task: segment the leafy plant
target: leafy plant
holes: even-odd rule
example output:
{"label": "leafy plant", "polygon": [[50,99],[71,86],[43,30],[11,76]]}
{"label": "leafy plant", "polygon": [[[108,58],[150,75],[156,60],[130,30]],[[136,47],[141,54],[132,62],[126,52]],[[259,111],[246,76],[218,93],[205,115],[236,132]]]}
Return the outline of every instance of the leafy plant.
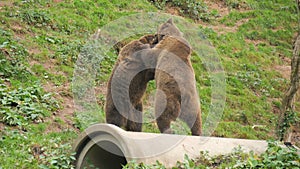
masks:
{"label": "leafy plant", "polygon": [[247,2],[244,0],[226,0],[225,3],[228,7],[236,9],[245,8],[249,7],[248,6]]}
{"label": "leafy plant", "polygon": [[279,138],[284,138],[284,136],[288,130],[291,126],[292,125],[294,125],[300,122],[300,120],[298,116],[297,117],[298,112],[294,111],[293,111],[289,110],[291,111],[286,111],[284,114],[283,118],[282,123],[280,123],[278,127],[277,134]]}
{"label": "leafy plant", "polygon": [[179,12],[183,15],[195,20],[202,20],[207,22],[219,16],[218,12],[215,10],[211,12],[209,11],[207,6],[203,1],[189,0],[172,0],[174,1],[168,0],[148,0],[153,4],[159,9],[165,9],[166,6],[178,7],[180,9]]}
{"label": "leafy plant", "polygon": [[[74,131],[69,131],[69,130],[58,133],[45,133],[45,128],[34,131],[35,130],[32,125],[27,132],[9,128],[5,128],[0,131],[0,148],[1,156],[0,161],[1,167],[6,168],[32,168],[55,169],[59,169],[63,168],[70,169],[74,168],[73,163],[75,159],[74,154],[71,150],[71,141],[76,135]],[[45,124],[38,124],[42,126]]]}
{"label": "leafy plant", "polygon": [[[58,146],[60,147],[58,148],[56,148],[48,152],[46,148],[44,148],[45,150],[44,154],[42,158],[46,158],[44,160],[44,164],[40,164],[39,167],[43,169],[72,169],[76,168],[73,166],[75,160],[75,153],[73,152],[67,151],[71,149],[71,145],[68,143]],[[55,140],[60,142],[62,140],[57,140],[58,138]],[[51,144],[55,144],[54,142]]]}
{"label": "leafy plant", "polygon": [[[300,168],[300,157],[298,153],[297,155],[297,150],[293,148],[284,147],[278,142],[268,141],[268,146],[267,150],[263,154],[257,155],[252,152],[250,154],[244,153],[240,147],[234,149],[232,153],[227,154],[223,155],[211,156],[206,152],[200,152],[199,157],[195,159],[191,159],[185,154],[183,162],[177,162],[176,166],[172,167],[172,169],[194,169],[217,168],[236,168],[240,169],[263,168]],[[161,169],[165,169],[164,165],[157,161],[157,163],[153,165],[146,165],[142,163],[138,164],[132,161],[122,168],[124,169],[130,169],[128,168],[137,169],[149,169],[154,168]]]}
{"label": "leafy plant", "polygon": [[259,156],[252,154],[250,156],[246,162],[242,167],[249,168],[262,168],[260,167],[267,168],[299,168],[300,166],[300,157],[295,148],[291,147],[283,147],[279,142],[269,141],[268,142],[268,147],[266,151],[260,155]]}
{"label": "leafy plant", "polygon": [[44,27],[50,25],[52,23],[51,16],[46,11],[38,10],[27,10],[29,9],[22,11],[19,15],[19,16],[22,20],[28,24],[33,25],[37,27]]}
{"label": "leafy plant", "polygon": [[16,89],[10,89],[4,84],[4,80],[0,79],[0,92],[1,90],[0,98],[1,102],[0,103],[0,116],[1,120],[0,121],[12,126],[15,125],[23,126],[31,122],[41,122],[45,116],[49,116],[50,112],[55,110],[59,108],[58,104],[52,97],[50,93],[45,93],[39,84],[36,84],[31,87],[24,88],[20,87]]}
{"label": "leafy plant", "polygon": [[27,69],[26,64],[26,59],[28,55],[28,53],[26,49],[20,44],[16,41],[12,39],[12,36],[10,32],[0,28],[0,76],[5,77],[13,77],[17,78],[21,80],[28,80],[30,73]]}

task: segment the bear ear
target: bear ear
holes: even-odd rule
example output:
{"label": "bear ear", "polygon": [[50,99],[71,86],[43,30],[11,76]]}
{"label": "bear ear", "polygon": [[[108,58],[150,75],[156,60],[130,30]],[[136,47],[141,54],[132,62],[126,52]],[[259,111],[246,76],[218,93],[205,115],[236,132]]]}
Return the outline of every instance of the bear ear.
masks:
{"label": "bear ear", "polygon": [[167,21],[167,23],[173,24],[173,19],[171,18]]}

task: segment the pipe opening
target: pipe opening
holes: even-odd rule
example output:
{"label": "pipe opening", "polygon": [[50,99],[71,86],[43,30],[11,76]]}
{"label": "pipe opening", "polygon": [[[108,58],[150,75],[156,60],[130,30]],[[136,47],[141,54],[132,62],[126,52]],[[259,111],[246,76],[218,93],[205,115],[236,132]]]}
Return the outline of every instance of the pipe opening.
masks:
{"label": "pipe opening", "polygon": [[122,169],[122,166],[126,165],[127,161],[123,153],[119,147],[115,144],[109,141],[101,141],[94,144],[93,144],[84,156],[81,167],[80,168],[90,168],[109,169]]}

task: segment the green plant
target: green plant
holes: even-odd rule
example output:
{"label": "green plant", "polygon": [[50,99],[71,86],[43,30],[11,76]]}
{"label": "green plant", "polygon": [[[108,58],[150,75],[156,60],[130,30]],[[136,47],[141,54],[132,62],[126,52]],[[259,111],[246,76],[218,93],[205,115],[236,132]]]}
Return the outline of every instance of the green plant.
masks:
{"label": "green plant", "polygon": [[247,161],[243,167],[248,168],[262,168],[260,167],[267,168],[299,168],[300,166],[300,157],[298,153],[297,155],[297,149],[296,149],[292,147],[283,147],[279,142],[269,141],[268,142],[268,147],[266,151],[260,155],[259,156],[252,154],[250,156]]}
{"label": "green plant", "polygon": [[208,7],[203,1],[189,0],[172,0],[174,1],[168,0],[148,0],[159,9],[165,9],[166,6],[178,7],[180,9],[179,11],[181,14],[186,16],[194,20],[202,20],[206,22],[210,21],[215,18],[220,16],[216,10],[213,10],[211,13],[208,9]]}
{"label": "green plant", "polygon": [[[0,131],[0,148],[1,156],[0,161],[1,167],[6,168],[16,167],[19,168],[30,168],[59,169],[63,168],[70,169],[74,168],[73,163],[75,159],[74,156],[74,152],[71,151],[71,142],[73,137],[74,139],[76,135],[74,131],[69,130],[60,132],[60,133],[55,132],[51,133],[45,133],[44,123],[37,126],[31,126],[27,132],[9,128],[7,127]],[[38,130],[34,128],[39,128]]]}
{"label": "green plant", "polygon": [[82,46],[81,42],[79,41],[75,41],[69,42],[69,41],[67,42],[63,42],[63,43],[59,45],[58,50],[56,52],[54,56],[54,58],[56,58],[61,62],[66,65],[71,65],[76,62],[78,54],[79,54],[80,49]]}
{"label": "green plant", "polygon": [[166,168],[163,164],[158,161],[156,161],[156,164],[152,165],[147,165],[143,163],[141,163],[139,164],[134,161],[130,161],[127,165],[123,166],[123,169],[153,169],[151,168],[160,169],[166,169]]}
{"label": "green plant", "polygon": [[12,77],[16,78],[20,80],[25,80],[25,81],[32,77],[26,66],[26,59],[28,55],[28,53],[24,46],[20,44],[12,38],[12,34],[10,32],[0,28],[0,76],[5,78]]}
{"label": "green plant", "polygon": [[[68,143],[67,143],[65,144],[60,145],[58,149],[56,149],[46,152],[47,150],[48,149],[44,148],[45,153],[44,154],[45,161],[44,164],[40,164],[39,167],[43,169],[72,169],[76,168],[73,165],[74,161],[76,160],[75,157],[75,153],[73,152],[67,151],[71,149],[71,145]],[[62,140],[58,140],[57,139],[55,140],[60,142]],[[54,142],[51,144],[55,144]]]}
{"label": "green plant", "polygon": [[[250,154],[244,153],[240,147],[238,147],[228,154],[223,155],[211,156],[206,152],[200,152],[199,158],[193,159],[189,158],[186,154],[184,157],[184,161],[180,162],[177,162],[176,166],[172,167],[172,169],[194,169],[217,168],[236,168],[241,169],[264,168],[300,168],[300,157],[296,149],[282,146],[279,142],[268,141],[268,146],[267,150],[263,153],[259,155],[250,152]],[[149,169],[154,168],[161,169],[165,169],[165,166],[159,162],[156,162],[156,164],[150,165],[146,165],[142,163],[138,164],[134,162],[130,162],[122,169]]]}
{"label": "green plant", "polygon": [[243,0],[226,0],[225,3],[228,7],[238,9],[243,8],[247,8],[248,6],[247,1]]}
{"label": "green plant", "polygon": [[280,123],[278,127],[277,134],[279,138],[284,138],[284,136],[288,130],[291,126],[292,125],[294,125],[300,122],[300,120],[298,116],[297,117],[298,112],[294,111],[290,111],[292,110],[288,111],[287,111],[284,113],[282,123]]}
{"label": "green plant", "polygon": [[[94,124],[99,123],[104,123],[105,121],[105,117],[104,113],[103,108],[95,107],[96,106],[93,106],[86,108],[86,111],[76,112],[75,111],[74,126],[82,131],[86,129],[88,127]],[[85,104],[84,106],[86,106]]]}
{"label": "green plant", "polygon": [[4,83],[4,79],[0,79],[0,92],[1,90],[0,98],[1,102],[0,103],[0,116],[1,120],[0,121],[5,123],[9,125],[15,125],[22,126],[27,124],[31,122],[40,122],[45,118],[43,117],[49,116],[51,111],[57,110],[59,107],[58,103],[54,100],[52,98],[50,93],[45,93],[39,84],[36,84],[31,87],[24,88],[22,87],[15,89],[8,88]]}
{"label": "green plant", "polygon": [[52,22],[51,17],[46,11],[38,10],[27,10],[29,9],[22,11],[19,15],[19,16],[22,20],[22,21],[27,23],[28,24],[33,25],[37,27],[43,27],[51,25]]}

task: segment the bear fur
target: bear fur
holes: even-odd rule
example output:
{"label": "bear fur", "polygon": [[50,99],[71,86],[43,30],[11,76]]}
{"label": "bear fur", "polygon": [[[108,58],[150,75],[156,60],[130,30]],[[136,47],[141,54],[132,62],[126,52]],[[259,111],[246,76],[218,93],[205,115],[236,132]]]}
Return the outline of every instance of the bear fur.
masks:
{"label": "bear fur", "polygon": [[157,35],[147,35],[138,40],[133,41],[126,45],[122,48],[109,80],[105,106],[106,118],[107,123],[111,123],[130,131],[142,131],[143,112],[142,98],[149,81],[155,79],[157,90],[155,98],[155,112],[157,125],[162,133],[171,133],[170,124],[178,118],[182,119],[191,129],[192,135],[201,135],[201,113],[199,101],[196,88],[195,76],[190,59],[192,49],[188,42],[184,39],[182,34],[171,19],[159,27]]}
{"label": "bear fur", "polygon": [[[139,39],[140,40],[135,40],[124,46],[119,53],[117,61],[113,69],[112,74],[108,82],[108,87],[107,91],[105,108],[106,118],[106,122],[112,124],[116,125],[125,129],[129,131],[142,131],[142,110],[143,112],[142,98],[145,92],[147,85],[149,81],[154,79],[154,68],[147,68],[144,63],[147,59],[142,60],[142,54],[140,51],[151,48],[157,41],[157,37],[154,35],[146,35]],[[145,57],[151,57],[150,55]]]}
{"label": "bear fur", "polygon": [[155,97],[155,111],[157,124],[161,133],[172,133],[170,127],[171,121],[175,121],[178,117],[185,122],[191,129],[192,135],[201,135],[201,129],[202,125],[200,105],[196,88],[195,76],[190,59],[192,49],[188,42],[184,39],[182,34],[171,19],[159,27],[158,32],[158,37],[162,37],[152,50],[156,50],[160,51],[157,61],[155,76],[156,86],[158,91]]}

